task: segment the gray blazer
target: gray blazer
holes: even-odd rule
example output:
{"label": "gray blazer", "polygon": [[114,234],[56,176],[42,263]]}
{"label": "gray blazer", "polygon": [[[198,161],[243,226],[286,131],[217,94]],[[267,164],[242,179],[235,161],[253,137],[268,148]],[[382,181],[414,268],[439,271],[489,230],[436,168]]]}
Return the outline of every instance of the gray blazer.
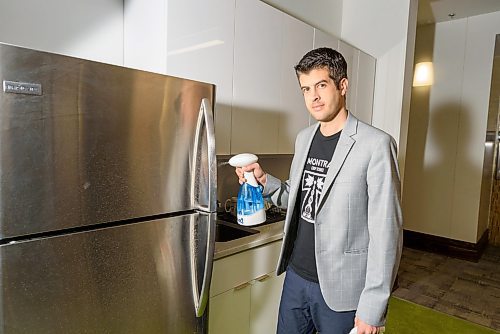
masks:
{"label": "gray blazer", "polygon": [[[402,247],[402,216],[400,204],[400,184],[395,141],[386,133],[360,121],[349,114],[332,159],[325,181],[317,210],[315,224],[315,253],[319,282],[323,297],[330,308],[337,311],[357,310],[357,316],[363,321],[371,325],[380,326],[384,324],[388,301],[398,268]],[[289,262],[297,232],[297,223],[295,205],[300,188],[302,173],[311,143],[319,123],[301,131],[296,138],[295,152],[290,171],[290,180],[283,182],[268,174],[264,193],[275,205],[287,209],[282,249],[277,269],[278,275],[285,271]]]}

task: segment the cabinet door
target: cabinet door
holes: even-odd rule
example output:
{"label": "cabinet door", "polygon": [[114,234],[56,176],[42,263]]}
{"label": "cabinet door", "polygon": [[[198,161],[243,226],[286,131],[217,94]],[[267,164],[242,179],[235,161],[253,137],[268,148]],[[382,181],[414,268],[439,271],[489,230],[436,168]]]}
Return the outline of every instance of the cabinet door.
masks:
{"label": "cabinet door", "polygon": [[210,292],[210,296],[214,297],[235,287],[240,285],[244,282],[250,282],[256,278],[275,270],[281,249],[282,240],[270,243],[219,259],[214,262],[213,269],[213,273]]}
{"label": "cabinet door", "polygon": [[231,153],[251,152],[256,153],[278,153],[278,137],[280,101],[280,81],[281,57],[283,29],[282,22],[285,14],[260,1],[250,0],[237,0],[235,18],[234,64]]}
{"label": "cabinet door", "polygon": [[123,64],[123,1],[103,1],[99,0],[79,1],[66,1],[51,0],[47,1],[0,1],[0,42],[32,49],[50,52],[122,66]]}
{"label": "cabinet door", "polygon": [[[333,49],[335,50],[339,50],[339,39],[336,37],[315,28],[314,31],[314,48],[324,47],[328,47]],[[309,125],[311,125],[317,121],[311,116],[309,116],[309,117]]]}
{"label": "cabinet door", "polygon": [[314,48],[324,47],[328,47],[333,49],[338,50],[339,46],[339,39],[331,35],[320,30],[315,28],[314,31]]}
{"label": "cabinet door", "polygon": [[347,62],[348,68],[348,75],[349,85],[347,97],[347,106],[348,110],[361,120],[371,125],[372,116],[373,98],[375,71],[376,60],[369,55],[355,48],[333,36],[326,33],[318,29],[314,29],[314,48],[323,47],[329,47],[337,50],[342,53]]}
{"label": "cabinet door", "polygon": [[165,24],[166,26],[165,0],[144,0],[140,1],[124,0],[124,11],[123,9],[124,23],[123,27],[124,35],[124,65],[131,68],[158,73],[166,74],[166,47]]}
{"label": "cabinet door", "polygon": [[356,117],[365,122],[371,125],[372,119],[375,77],[376,59],[361,51],[359,53],[356,100]]}
{"label": "cabinet door", "polygon": [[216,136],[216,154],[230,154],[231,116],[232,94],[234,23],[234,14],[235,0],[167,0],[167,24],[166,31],[167,51],[166,72],[170,75],[216,84],[215,124]]}
{"label": "cabinet door", "polygon": [[276,276],[274,272],[255,280],[251,290],[250,326],[250,334],[273,333],[277,330],[276,329],[280,301],[283,283],[285,275]]}
{"label": "cabinet door", "polygon": [[[209,305],[209,334],[246,333],[250,330],[250,318],[259,323],[252,328],[272,328],[259,333],[274,333],[276,326],[276,317],[281,291],[283,276],[276,278],[274,272],[280,252],[282,240],[271,243],[223,258],[219,259],[214,262]],[[255,309],[251,314],[251,308]]]}
{"label": "cabinet door", "polygon": [[342,41],[339,41],[339,51],[344,57],[347,63],[348,88],[347,97],[347,110],[357,116],[356,104],[357,98],[357,82],[358,68],[359,50],[347,44]]}
{"label": "cabinet door", "polygon": [[251,285],[250,285],[239,288],[235,288],[211,298],[209,304],[209,334],[229,334],[238,333],[245,334],[249,333],[249,324],[251,292]]}
{"label": "cabinet door", "polygon": [[298,132],[309,125],[309,113],[306,108],[301,90],[295,72],[294,67],[306,53],[312,49],[313,45],[314,28],[288,15],[284,15],[283,22],[283,44],[281,60],[281,92],[280,96],[281,102],[280,106],[278,136],[278,153],[294,154],[295,139]]}

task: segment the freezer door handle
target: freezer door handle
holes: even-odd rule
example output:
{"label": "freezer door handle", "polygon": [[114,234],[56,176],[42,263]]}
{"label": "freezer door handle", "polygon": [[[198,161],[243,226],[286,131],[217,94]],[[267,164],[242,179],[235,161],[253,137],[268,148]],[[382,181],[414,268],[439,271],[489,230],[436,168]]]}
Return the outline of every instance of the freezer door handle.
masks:
{"label": "freezer door handle", "polygon": [[196,129],[194,153],[194,161],[192,175],[192,183],[193,187],[192,191],[195,209],[207,212],[216,212],[216,186],[217,182],[216,175],[217,164],[216,164],[215,141],[215,135],[213,114],[211,102],[206,98],[202,98]]}
{"label": "freezer door handle", "polygon": [[207,240],[206,251],[204,259],[203,273],[202,277],[201,288],[199,288],[200,285],[198,281],[198,274],[197,268],[199,268],[197,263],[198,259],[197,255],[199,247],[198,248],[194,242],[192,249],[194,253],[191,257],[191,269],[193,285],[193,292],[196,316],[199,317],[203,316],[207,304],[209,299],[209,291],[211,283],[214,250],[215,246],[215,229],[216,213],[210,213],[208,214],[200,213],[200,217],[205,217],[208,219],[207,226]]}

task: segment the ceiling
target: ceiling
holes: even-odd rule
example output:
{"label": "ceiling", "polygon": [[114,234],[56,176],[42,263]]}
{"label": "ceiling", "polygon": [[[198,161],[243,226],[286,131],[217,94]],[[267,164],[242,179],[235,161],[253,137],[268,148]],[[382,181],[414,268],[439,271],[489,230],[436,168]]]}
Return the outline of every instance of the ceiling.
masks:
{"label": "ceiling", "polygon": [[[500,11],[500,0],[419,0],[417,22],[418,25],[448,21],[454,19],[458,19],[487,13],[491,12]],[[449,14],[455,14],[451,19]]]}

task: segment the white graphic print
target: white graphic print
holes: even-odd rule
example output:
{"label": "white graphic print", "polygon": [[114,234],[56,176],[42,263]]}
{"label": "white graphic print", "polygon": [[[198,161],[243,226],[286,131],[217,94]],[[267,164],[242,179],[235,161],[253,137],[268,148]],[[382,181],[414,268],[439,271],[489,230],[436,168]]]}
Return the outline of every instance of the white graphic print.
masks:
{"label": "white graphic print", "polygon": [[317,206],[323,189],[325,174],[316,173],[306,170],[305,170],[303,175],[302,190],[305,193],[303,202],[301,206],[301,218],[308,222],[313,223],[315,219]]}

